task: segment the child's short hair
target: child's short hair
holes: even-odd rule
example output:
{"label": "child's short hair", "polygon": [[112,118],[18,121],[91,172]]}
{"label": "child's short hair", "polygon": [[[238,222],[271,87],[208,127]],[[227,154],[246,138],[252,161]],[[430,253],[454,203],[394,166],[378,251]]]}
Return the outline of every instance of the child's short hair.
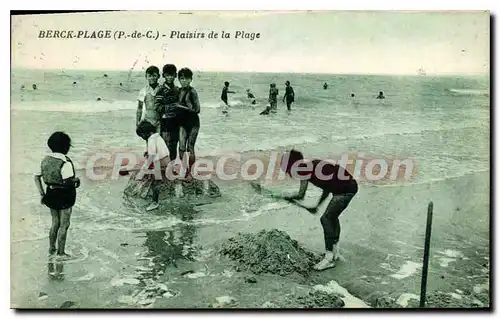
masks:
{"label": "child's short hair", "polygon": [[52,152],[57,153],[61,153],[65,155],[67,154],[71,146],[71,139],[66,133],[58,131],[52,134],[49,138],[47,142],[48,147],[50,148]]}
{"label": "child's short hair", "polygon": [[167,64],[163,66],[162,74],[163,73],[165,75],[172,75],[176,76],[177,74],[177,69],[175,65],[173,64]]}
{"label": "child's short hair", "polygon": [[286,173],[291,174],[291,167],[298,161],[300,161],[304,159],[303,154],[299,151],[293,149],[288,152],[288,160],[287,162],[283,162],[284,159],[282,157],[281,167]]}
{"label": "child's short hair", "polygon": [[223,83],[226,85],[224,86],[229,86],[230,83],[227,81]]}
{"label": "child's short hair", "polygon": [[156,133],[156,128],[154,125],[147,121],[143,121],[137,126],[136,133],[136,134],[142,137],[147,134],[152,133]]}
{"label": "child's short hair", "polygon": [[188,68],[182,68],[178,73],[178,78],[182,78],[180,77],[191,79],[193,78],[193,72]]}
{"label": "child's short hair", "polygon": [[160,75],[160,72],[158,67],[154,66],[149,66],[146,70],[145,74],[148,75],[153,75],[155,74]]}

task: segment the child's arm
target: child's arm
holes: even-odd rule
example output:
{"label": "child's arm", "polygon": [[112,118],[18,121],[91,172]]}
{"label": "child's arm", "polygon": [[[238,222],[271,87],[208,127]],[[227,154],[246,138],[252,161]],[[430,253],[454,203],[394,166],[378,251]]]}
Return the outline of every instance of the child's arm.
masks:
{"label": "child's arm", "polygon": [[165,98],[165,87],[164,86],[157,88],[155,95],[155,109],[158,114],[162,117],[164,113],[164,108],[165,104],[166,104],[164,100]]}
{"label": "child's arm", "polygon": [[190,104],[191,110],[197,114],[200,113],[200,104],[198,95],[196,90],[193,88],[190,93],[191,95],[191,99],[189,99],[188,103]]}
{"label": "child's arm", "polygon": [[43,198],[45,196],[45,192],[42,183],[42,176],[37,174],[35,174],[34,178],[35,184],[38,190],[41,197]]}
{"label": "child's arm", "polygon": [[136,115],[136,125],[139,125],[142,115],[143,109],[143,103],[142,101],[138,101],[138,103]]}
{"label": "child's arm", "polygon": [[144,100],[145,96],[145,90],[143,89],[142,88],[137,99],[138,101],[138,105],[136,113],[136,125],[138,125],[140,121],[142,116]]}

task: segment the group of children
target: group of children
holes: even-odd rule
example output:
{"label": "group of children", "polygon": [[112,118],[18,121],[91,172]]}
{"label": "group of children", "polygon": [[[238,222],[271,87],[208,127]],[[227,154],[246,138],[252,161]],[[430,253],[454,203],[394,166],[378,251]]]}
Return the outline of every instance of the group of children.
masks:
{"label": "group of children", "polygon": [[[143,168],[148,168],[153,160],[158,161],[163,168],[167,167],[169,162],[177,159],[177,148],[179,148],[179,156],[182,161],[187,154],[189,163],[187,171],[181,172],[181,178],[191,179],[189,168],[195,161],[195,145],[200,127],[200,104],[197,92],[191,85],[193,73],[189,68],[183,68],[178,71],[175,65],[167,64],[163,67],[162,74],[165,80],[162,86],[158,83],[160,76],[159,69],[155,66],[150,66],[146,71],[146,77],[148,84],[139,92],[136,122],[136,133],[147,142],[146,161]],[[153,203],[147,207],[148,211],[157,209],[159,205],[158,201],[159,195],[158,186],[167,175],[162,173],[162,180],[155,179],[152,186],[153,194]],[[177,77],[182,87],[177,87],[174,82]],[[171,174],[178,174],[172,170]]]}
{"label": "group of children", "polygon": [[[279,90],[277,88],[275,83],[271,83],[269,91],[268,104],[265,110],[260,113],[262,115],[266,115],[270,113],[277,113],[277,106]],[[288,111],[291,111],[291,106],[295,99],[295,94],[293,88],[290,83],[290,81],[285,81],[285,94],[283,97],[283,103],[287,102],[286,103]],[[228,93],[235,93],[234,91],[230,91],[229,88],[230,83],[226,81],[222,90],[221,99],[224,103],[224,107],[222,113],[227,116],[228,110],[229,105],[228,100]],[[255,96],[250,89],[246,89],[247,97],[251,105],[256,105],[256,100]]]}
{"label": "group of children", "polygon": [[[147,142],[146,161],[142,169],[150,168],[151,160],[156,160],[162,167],[168,167],[169,162],[176,159],[178,145],[181,159],[189,153],[189,167],[195,162],[194,148],[200,125],[199,117],[200,105],[196,90],[190,86],[194,73],[186,67],[177,72],[175,65],[169,63],[163,67],[162,74],[165,80],[164,84],[159,85],[160,72],[157,67],[151,66],[146,71],[147,84],[139,93],[136,123],[136,133]],[[340,227],[339,216],[347,207],[358,191],[358,183],[342,166],[329,164],[325,165],[320,159],[312,160],[314,174],[309,180],[301,179],[299,191],[283,198],[314,214],[331,193],[332,198],[320,219],[323,229],[325,252],[323,259],[313,267],[317,270],[322,270],[336,266],[335,262],[339,257],[339,249]],[[70,257],[65,251],[67,233],[70,223],[71,212],[76,200],[76,190],[80,185],[80,181],[75,175],[74,165],[67,155],[71,146],[71,138],[63,132],[55,132],[50,137],[47,143],[52,152],[43,159],[40,166],[40,171],[35,174],[35,182],[41,197],[41,203],[51,209],[52,223],[49,234],[49,254],[55,254],[64,258]],[[282,158],[281,170],[294,177],[296,164],[304,160],[302,153],[292,150]],[[306,207],[301,201],[305,196],[309,182],[323,191],[317,203],[314,207]],[[159,191],[157,186],[166,179],[166,171],[161,180],[154,179],[152,186],[153,192],[153,202],[146,210],[152,210],[158,208]],[[287,80],[284,99],[289,110],[294,98],[294,92]],[[270,89],[270,105],[276,106],[278,91],[273,83]],[[319,164],[324,175],[332,177],[327,180],[323,180],[315,176]],[[221,97],[227,102],[227,93],[231,93],[227,81]],[[182,87],[177,87],[173,82],[177,76]],[[338,179],[339,171],[343,172],[347,178]],[[185,173],[185,177],[189,177],[189,168]],[[46,186],[46,190],[42,184],[42,179]]]}

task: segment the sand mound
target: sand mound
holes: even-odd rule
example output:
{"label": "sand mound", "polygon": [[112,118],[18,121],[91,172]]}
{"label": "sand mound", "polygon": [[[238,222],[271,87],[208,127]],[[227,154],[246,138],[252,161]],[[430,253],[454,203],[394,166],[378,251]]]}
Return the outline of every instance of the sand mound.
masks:
{"label": "sand mound", "polygon": [[239,234],[223,243],[220,253],[227,256],[238,263],[237,270],[247,270],[256,274],[263,273],[279,274],[283,276],[295,273],[306,275],[310,272],[314,263],[318,261],[318,257],[311,252],[299,246],[298,242],[292,239],[284,232],[274,229],[269,231],[263,230],[255,234]]}
{"label": "sand mound", "polygon": [[335,294],[330,294],[325,292],[319,291],[311,291],[306,295],[297,297],[290,301],[290,306],[298,308],[341,308],[345,306],[345,304],[341,297]]}
{"label": "sand mound", "polygon": [[[427,293],[425,308],[468,308],[489,307],[489,297],[483,298],[485,296],[480,294],[472,295],[460,295],[460,294],[438,291]],[[419,308],[419,296],[414,295],[417,297],[407,300],[400,300],[406,298],[398,298],[398,300],[389,296],[383,296],[377,299],[375,308]]]}
{"label": "sand mound", "polygon": [[[183,198],[190,199],[196,197],[204,197],[213,198],[220,197],[221,194],[218,186],[211,180],[205,181],[194,179],[190,181],[184,181],[177,179],[172,180],[165,180],[160,187],[160,200],[171,198]],[[136,180],[136,176],[139,172],[132,172],[126,187],[125,186],[124,193],[126,196],[135,197],[146,199],[152,199],[152,190],[151,186],[153,181],[151,174],[146,176],[140,180]]]}

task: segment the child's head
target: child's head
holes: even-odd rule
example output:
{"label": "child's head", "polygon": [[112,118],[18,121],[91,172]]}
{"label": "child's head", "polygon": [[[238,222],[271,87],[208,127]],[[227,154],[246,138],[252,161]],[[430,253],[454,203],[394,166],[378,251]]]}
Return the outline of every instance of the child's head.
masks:
{"label": "child's head", "polygon": [[290,86],[290,81],[287,80],[285,83],[286,86]]}
{"label": "child's head", "polygon": [[61,153],[65,155],[67,154],[71,146],[71,139],[66,133],[58,131],[59,132],[54,132],[49,138],[47,144],[51,151],[55,153]]}
{"label": "child's head", "polygon": [[276,84],[275,83],[271,83],[270,86],[272,88],[276,87]]}
{"label": "child's head", "polygon": [[246,92],[250,93],[250,89],[247,89]]}
{"label": "child's head", "polygon": [[136,134],[145,140],[147,140],[152,134],[156,133],[156,127],[147,121],[142,121],[138,126],[136,130]]}
{"label": "child's head", "polygon": [[146,69],[146,73],[145,76],[148,82],[148,84],[152,85],[157,84],[160,76],[160,72],[157,66],[150,66]]}
{"label": "child's head", "polygon": [[182,68],[178,73],[179,82],[180,82],[182,87],[189,87],[189,86],[191,83],[193,76],[193,72],[188,68]]}
{"label": "child's head", "polygon": [[224,85],[227,87],[231,84],[227,81],[223,83],[225,84]]}
{"label": "child's head", "polygon": [[165,64],[162,71],[163,76],[165,79],[166,83],[172,84],[174,81],[177,75],[177,69],[175,65],[173,64]]}
{"label": "child's head", "polygon": [[[280,168],[281,166],[281,170],[285,171],[286,173],[290,175],[291,173],[291,168],[293,164],[304,159],[303,154],[299,151],[293,149],[288,152],[289,153],[284,153],[282,158]],[[283,161],[285,160],[288,155],[288,161]]]}

